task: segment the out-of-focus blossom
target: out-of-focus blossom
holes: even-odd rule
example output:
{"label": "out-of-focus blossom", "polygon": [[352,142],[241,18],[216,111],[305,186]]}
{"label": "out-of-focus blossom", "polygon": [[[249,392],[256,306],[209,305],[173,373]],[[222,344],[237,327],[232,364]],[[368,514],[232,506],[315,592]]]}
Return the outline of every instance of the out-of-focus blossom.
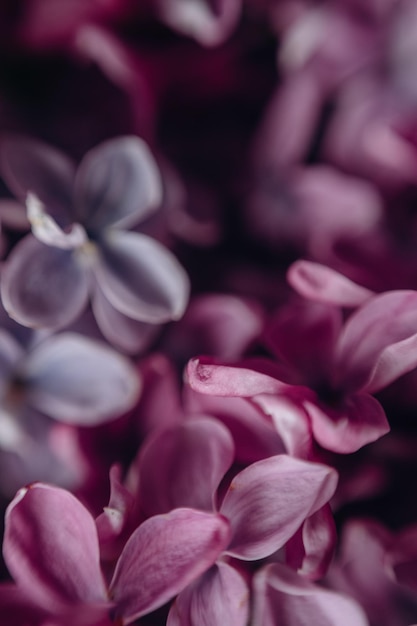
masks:
{"label": "out-of-focus blossom", "polygon": [[39,612],[49,614],[51,623],[68,621],[71,616],[75,622],[92,626],[107,622],[128,624],[163,605],[212,565],[218,555],[227,543],[229,535],[229,525],[222,516],[189,509],[177,509],[166,515],[149,518],[133,532],[119,558],[108,586],[100,568],[100,555],[96,525],[88,510],[69,492],[41,483],[35,484],[20,490],[7,509],[3,553],[8,568],[16,584],[15,593],[27,604],[37,606]]}
{"label": "out-of-focus blossom", "polygon": [[161,192],[158,172],[146,145],[138,137],[124,137],[104,143],[87,154],[76,173],[72,162],[63,154],[39,143],[15,139],[5,140],[2,147],[2,172],[10,187],[21,200],[26,202],[33,233],[16,246],[4,267],[2,278],[2,298],[8,313],[24,325],[54,328],[62,328],[78,317],[85,307],[90,295],[97,321],[104,335],[121,346],[142,344],[144,323],[158,324],[181,316],[187,303],[189,286],[185,271],[170,252],[150,237],[122,229],[143,218],[158,205]]}

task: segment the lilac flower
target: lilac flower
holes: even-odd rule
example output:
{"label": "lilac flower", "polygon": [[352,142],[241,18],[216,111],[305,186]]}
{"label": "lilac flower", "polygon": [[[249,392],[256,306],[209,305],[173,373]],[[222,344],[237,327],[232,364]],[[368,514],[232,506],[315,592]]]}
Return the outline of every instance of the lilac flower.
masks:
{"label": "lilac flower", "polygon": [[6,512],[3,552],[7,566],[16,584],[16,591],[24,601],[51,615],[51,620],[65,623],[72,614],[74,622],[93,625],[116,621],[121,624],[128,624],[161,606],[172,598],[210,566],[227,543],[229,536],[228,524],[222,516],[189,509],[176,509],[169,514],[150,518],[138,527],[130,537],[116,565],[110,584],[106,585],[100,566],[99,544],[94,519],[81,503],[67,491],[41,483],[36,483],[19,491]]}
{"label": "lilac flower", "polygon": [[337,477],[333,470],[323,465],[298,460],[285,455],[277,455],[250,465],[235,476],[223,497],[217,495],[217,489],[225,473],[233,461],[233,442],[226,428],[215,420],[206,418],[194,418],[183,425],[167,429],[151,438],[141,451],[138,458],[139,486],[138,500],[147,514],[164,513],[177,506],[191,506],[209,510],[216,509],[230,521],[231,536],[222,558],[199,579],[180,594],[171,610],[168,620],[169,626],[199,624],[197,616],[211,624],[222,624],[222,615],[228,615],[235,625],[246,624],[248,613],[248,590],[244,579],[225,559],[230,556],[242,561],[255,561],[271,555],[286,544],[306,518],[318,511],[335,492]]}
{"label": "lilac flower", "polygon": [[118,328],[121,344],[142,342],[143,323],[158,324],[181,316],[187,303],[189,286],[185,272],[170,252],[150,237],[122,229],[146,216],[160,202],[161,188],[158,172],[148,149],[138,137],[123,137],[106,142],[87,154],[76,172],[72,163],[65,155],[40,143],[14,139],[5,140],[2,147],[3,175],[18,198],[26,203],[33,234],[22,240],[9,256],[3,271],[1,290],[4,305],[11,316],[24,325],[57,328],[66,326],[81,314],[91,294],[93,310],[101,330],[110,341],[118,341],[113,329]]}

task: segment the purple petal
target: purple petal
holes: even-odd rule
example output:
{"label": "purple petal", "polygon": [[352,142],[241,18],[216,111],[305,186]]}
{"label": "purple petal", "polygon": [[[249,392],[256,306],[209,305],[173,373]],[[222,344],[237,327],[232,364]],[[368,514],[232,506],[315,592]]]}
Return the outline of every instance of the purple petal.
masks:
{"label": "purple petal", "polygon": [[117,541],[125,527],[134,506],[134,495],[121,483],[121,466],[115,465],[110,468],[110,498],[108,506],[103,508],[103,512],[97,517],[96,521],[97,531],[99,539],[101,558],[104,559],[104,554],[113,556],[113,548],[117,545]]}
{"label": "purple petal", "polygon": [[310,417],[315,440],[326,449],[341,453],[353,453],[365,445],[378,439],[389,432],[390,428],[383,409],[377,400],[368,394],[353,394],[348,397],[340,410],[332,410],[317,403],[305,402],[305,407]]}
{"label": "purple petal", "polygon": [[123,623],[127,624],[161,606],[178,593],[204,572],[211,567],[228,543],[230,534],[228,522],[221,516],[188,509],[177,509],[168,514],[155,516],[142,523],[129,539],[117,564],[114,576],[110,586],[110,595],[116,606],[116,616],[123,618]]}
{"label": "purple petal", "polygon": [[22,592],[22,590],[15,585],[10,583],[2,583],[0,586],[0,612],[3,623],[15,626],[44,626],[47,621],[47,615],[46,611],[35,603]]}
{"label": "purple petal", "polygon": [[32,230],[33,235],[40,241],[48,245],[68,250],[75,249],[84,245],[87,241],[87,236],[83,227],[77,223],[72,225],[64,230],[56,222],[47,212],[45,206],[39,199],[39,198],[30,192],[27,197],[26,203],[27,207],[27,214]]}
{"label": "purple petal", "polygon": [[245,560],[254,560],[264,558],[282,547],[285,543],[297,530],[304,520],[328,502],[336,489],[337,475],[333,469],[324,465],[303,461],[284,455],[278,455],[253,464],[239,473],[232,481],[219,511],[231,521],[232,538],[226,553]]}
{"label": "purple petal", "polygon": [[249,590],[244,580],[236,570],[225,563],[219,561],[192,585],[188,586],[176,599],[169,612],[167,626],[223,626],[227,624],[231,626],[244,626],[248,623],[249,613]]}
{"label": "purple petal", "polygon": [[338,272],[324,265],[304,260],[299,260],[292,264],[288,271],[287,278],[289,283],[298,293],[304,297],[315,301],[339,306],[350,307],[355,307],[362,304],[373,295],[373,292],[357,284]]}
{"label": "purple petal", "polygon": [[124,315],[115,309],[96,283],[92,300],[92,308],[98,325],[105,338],[114,346],[120,350],[128,354],[132,354],[145,351],[154,339],[159,330],[157,325],[151,324],[133,319]]}
{"label": "purple petal", "polygon": [[310,626],[369,626],[368,621],[361,607],[352,599],[347,596],[328,590],[312,583],[285,566],[277,563],[261,569],[254,579],[254,601],[253,623],[265,626],[275,626],[281,623],[286,626],[300,626],[306,624]]}
{"label": "purple petal", "polygon": [[139,459],[139,500],[147,515],[167,512],[174,508],[186,506],[209,511],[215,509],[215,495],[220,482],[234,460],[234,445],[229,431],[219,422],[210,418],[195,418],[182,425],[168,429],[156,435],[142,448]]}
{"label": "purple petal", "polygon": [[147,145],[135,135],[110,140],[101,144],[86,154],[81,163],[77,173],[75,185],[75,202],[77,209],[77,220],[84,224],[91,230],[100,232],[109,226],[129,226],[143,219],[160,203],[162,196],[162,189],[160,177],[156,164]]}
{"label": "purple petal", "polygon": [[77,263],[71,251],[45,245],[30,234],[16,245],[3,267],[1,286],[1,295],[4,307],[12,318],[24,326],[36,327],[61,328],[71,323],[82,311],[86,305],[89,291],[89,275],[82,265]]}
{"label": "purple petal", "polygon": [[125,315],[139,321],[157,324],[180,318],[184,312],[189,296],[189,280],[183,268],[169,250],[151,238],[134,232],[109,230],[105,239],[101,240],[101,261],[94,267],[96,277],[103,294],[116,309]]}
{"label": "purple petal", "polygon": [[63,226],[71,220],[72,188],[75,172],[75,165],[67,156],[58,150],[40,142],[20,137],[10,137],[2,140],[0,148],[0,165],[1,173],[10,189],[24,205],[29,192],[36,195],[47,208],[49,214]]}
{"label": "purple petal", "polygon": [[[417,334],[417,291],[403,291],[389,292],[373,297],[349,318],[341,335],[337,353],[342,383],[349,389],[380,389],[382,384],[388,384],[417,365],[417,353],[413,348],[414,341],[407,343],[401,343]],[[398,357],[395,353],[399,346],[399,352]],[[376,376],[375,384],[373,380],[374,371]],[[384,353],[388,349],[387,357]]]}
{"label": "purple petal", "polygon": [[45,340],[29,354],[22,373],[28,387],[27,398],[29,403],[46,414],[58,420],[74,424],[93,425],[115,417],[131,408],[137,399],[140,388],[140,381],[138,373],[129,360],[110,348],[106,344],[72,333],[62,333]]}
{"label": "purple petal", "polygon": [[18,586],[31,598],[40,605],[50,608],[61,603],[106,603],[106,591],[99,564],[99,549],[96,528],[93,518],[81,503],[71,494],[63,489],[35,482],[32,486],[20,490],[6,511],[3,553],[8,568]]}

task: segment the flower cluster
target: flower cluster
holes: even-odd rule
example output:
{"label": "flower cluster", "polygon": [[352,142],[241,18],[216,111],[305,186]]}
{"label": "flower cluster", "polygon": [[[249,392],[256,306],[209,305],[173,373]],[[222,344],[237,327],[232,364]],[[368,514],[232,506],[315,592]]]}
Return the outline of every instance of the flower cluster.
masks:
{"label": "flower cluster", "polygon": [[417,512],[413,476],[417,471],[417,37],[416,0],[21,0],[0,5],[0,502],[3,522],[0,585],[0,626],[408,626],[417,625]]}

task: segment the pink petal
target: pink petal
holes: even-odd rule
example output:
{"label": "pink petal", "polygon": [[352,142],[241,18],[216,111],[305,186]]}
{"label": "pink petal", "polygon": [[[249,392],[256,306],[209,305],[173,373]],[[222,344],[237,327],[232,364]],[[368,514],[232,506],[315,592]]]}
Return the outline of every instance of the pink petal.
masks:
{"label": "pink petal", "polygon": [[237,571],[225,563],[219,562],[209,569],[205,574],[179,594],[171,608],[168,617],[167,626],[223,626],[227,624],[231,626],[244,626],[248,623],[249,613],[249,590],[244,580]]}
{"label": "pink petal", "polygon": [[[386,384],[391,382],[417,365],[417,353],[413,349],[413,341],[409,344],[403,343],[400,347],[398,358],[395,353],[399,344],[417,334],[417,291],[403,291],[389,292],[373,297],[349,318],[341,335],[337,352],[341,378],[345,387],[352,389],[367,388],[375,389],[380,388],[382,383]],[[376,378],[374,387],[373,380],[374,370]],[[403,366],[400,356],[405,358]],[[387,349],[389,350],[387,357],[384,356]],[[412,354],[406,354],[409,348]],[[412,357],[414,353],[416,357],[414,361]]]}
{"label": "pink petal", "polygon": [[20,490],[6,511],[3,553],[8,568],[18,586],[37,603],[50,609],[61,603],[106,603],[106,591],[99,564],[99,549],[96,528],[93,518],[80,502],[71,494],[63,489],[39,483],[35,483],[29,487]]}
{"label": "pink petal", "polygon": [[128,540],[119,560],[110,587],[110,595],[116,606],[116,615],[122,618],[125,625],[161,606],[180,592],[195,579],[212,566],[229,541],[230,532],[228,523],[222,516],[188,509],[177,509],[168,514],[155,516],[143,522]]}
{"label": "pink petal", "polygon": [[89,277],[84,267],[76,262],[72,251],[45,245],[29,234],[14,247],[3,268],[1,286],[1,295],[4,307],[12,318],[24,326],[58,329],[68,325],[80,315],[86,305],[89,291]]}
{"label": "pink petal", "polygon": [[162,200],[162,187],[158,169],[149,149],[143,140],[135,136],[127,136],[113,139],[101,144],[86,154],[81,163],[76,176],[75,189],[76,219],[95,232],[100,232],[109,226],[126,227],[144,219]]}
{"label": "pink petal", "polygon": [[323,588],[310,582],[292,570],[281,564],[275,564],[264,567],[255,577],[254,582],[255,599],[253,617],[253,623],[265,626],[275,626],[282,623],[283,626],[300,626],[306,624],[310,626],[369,626],[366,616],[359,604],[349,597]]}
{"label": "pink petal", "polygon": [[357,284],[338,272],[324,265],[304,260],[298,260],[291,265],[288,271],[287,278],[291,286],[301,295],[306,298],[317,302],[321,302],[338,306],[351,307],[359,306],[372,296],[373,292]]}
{"label": "pink petal", "polygon": [[353,394],[345,400],[343,407],[339,410],[332,410],[317,403],[306,402],[304,405],[311,420],[314,437],[319,444],[325,448],[340,453],[353,453],[365,445],[378,439],[389,432],[390,428],[383,409],[377,400],[368,394]]}
{"label": "pink petal", "polygon": [[103,559],[105,550],[106,555],[112,552],[113,545],[120,536],[126,524],[133,509],[135,499],[133,495],[121,482],[121,466],[115,465],[110,468],[110,497],[109,504],[97,518],[96,523],[100,546],[101,558]]}
{"label": "pink petal", "polygon": [[217,364],[214,360],[207,357],[193,358],[188,362],[186,373],[187,381],[191,388],[197,392],[219,396],[231,396],[251,397],[258,394],[269,393],[283,393],[291,391],[297,388],[280,381],[265,373],[244,367]]}
{"label": "pink petal", "polygon": [[138,373],[129,360],[112,349],[105,344],[74,333],[62,333],[50,337],[37,346],[29,355],[22,373],[28,387],[27,398],[29,403],[46,414],[58,420],[74,424],[87,425],[94,425],[115,417],[129,410],[137,400],[141,384]]}
{"label": "pink petal", "polygon": [[329,505],[327,504],[305,520],[304,524],[288,542],[285,549],[286,559],[286,563],[310,580],[317,580],[323,578],[327,571],[333,557],[337,539],[336,529],[334,519]]}
{"label": "pink petal", "polygon": [[94,268],[96,277],[103,294],[115,308],[123,314],[137,320],[154,324],[162,323],[181,317],[188,302],[189,292],[189,280],[183,268],[169,250],[149,237],[134,232],[109,230],[107,236],[101,242],[101,261]]}
{"label": "pink petal", "polygon": [[306,519],[326,503],[332,496],[336,488],[338,474],[332,469],[324,465],[302,461],[283,454],[256,462],[241,472],[232,480],[219,511],[228,518],[231,524],[232,538],[227,550],[228,554],[244,560],[254,560],[264,558],[282,547]]}
{"label": "pink petal", "polygon": [[174,508],[187,506],[208,511],[214,510],[216,491],[222,479],[234,460],[234,444],[229,431],[219,422],[210,418],[197,417],[182,425],[165,430],[154,437],[142,448],[139,458],[139,499],[142,507],[148,515],[167,512]]}

